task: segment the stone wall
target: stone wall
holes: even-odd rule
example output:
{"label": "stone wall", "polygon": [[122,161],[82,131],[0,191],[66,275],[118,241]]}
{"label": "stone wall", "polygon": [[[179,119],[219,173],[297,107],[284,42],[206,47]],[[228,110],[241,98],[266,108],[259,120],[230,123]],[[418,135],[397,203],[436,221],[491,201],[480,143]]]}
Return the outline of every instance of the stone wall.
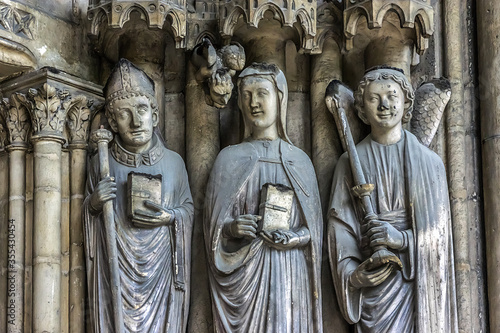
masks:
{"label": "stone wall", "polygon": [[[494,0],[478,0],[477,7],[473,0],[361,0],[357,1],[175,0],[126,1],[120,0],[0,0],[0,90],[4,99],[0,119],[0,300],[0,331],[19,332],[84,332],[86,323],[83,236],[80,215],[88,147],[88,132],[98,127],[102,118],[102,87],[115,63],[124,56],[143,69],[155,82],[161,120],[159,127],[169,148],[179,153],[186,161],[195,207],[195,220],[193,237],[191,303],[188,332],[211,332],[213,328],[201,218],[207,179],[216,156],[226,146],[240,142],[243,128],[238,109],[236,88],[225,108],[218,109],[205,103],[206,86],[196,78],[193,50],[205,37],[217,48],[235,41],[244,47],[247,65],[256,60],[276,63],[285,73],[289,87],[288,126],[290,139],[311,157],[316,170],[324,211],[329,199],[333,171],[342,149],[334,122],[324,103],[325,88],[332,79],[340,79],[353,89],[366,69],[376,65],[386,64],[403,68],[415,88],[434,77],[444,76],[451,81],[452,96],[431,148],[441,156],[447,168],[452,213],[459,326],[460,332],[500,331],[495,318],[500,318],[497,296],[498,255],[495,229],[498,216],[496,130],[491,124],[500,111],[492,99],[496,95],[490,91],[500,83],[494,71],[497,54],[488,48],[498,38],[487,24],[499,9]],[[322,273],[324,326],[326,332],[348,332],[349,328],[338,311],[325,248]],[[37,129],[36,98],[51,109],[47,116],[63,120],[63,128]],[[21,115],[23,135],[13,139],[11,126],[13,113]],[[363,137],[367,129],[359,125],[353,129],[356,141]],[[22,296],[11,297],[10,277],[16,275],[14,288]],[[15,262],[10,262],[9,249],[16,253]],[[54,171],[44,175],[44,167]],[[488,314],[487,293],[491,297]],[[14,317],[11,311],[10,304],[15,304]],[[56,162],[44,156],[57,156]],[[486,243],[492,250],[485,254]]]}

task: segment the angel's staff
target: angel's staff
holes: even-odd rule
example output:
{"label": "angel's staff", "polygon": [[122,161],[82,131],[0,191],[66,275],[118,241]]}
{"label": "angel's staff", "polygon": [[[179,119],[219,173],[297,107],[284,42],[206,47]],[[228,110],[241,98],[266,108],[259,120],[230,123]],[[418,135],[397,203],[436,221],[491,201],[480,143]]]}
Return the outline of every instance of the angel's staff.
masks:
{"label": "angel's staff", "polygon": [[[116,234],[114,218],[113,201],[109,200],[104,203],[103,210],[103,214],[108,254],[108,262],[110,270],[110,281],[112,297],[112,302],[115,327],[115,332],[124,332],[123,308],[122,304],[120,280]],[[91,139],[98,147],[100,173],[100,178],[103,179],[110,176],[109,163],[108,144],[113,138],[112,133],[101,126],[101,128],[93,132]]]}
{"label": "angel's staff", "polygon": [[[347,101],[342,101],[340,95],[352,97],[352,91],[349,95],[350,90],[337,80],[333,80],[327,88],[325,99],[326,104],[329,110],[333,115],[339,134],[343,148],[348,154],[349,159],[354,182],[353,192],[359,198],[364,216],[362,223],[366,225],[372,221],[377,219],[370,196],[374,188],[374,184],[369,184],[366,182],[347,118],[344,105]],[[372,247],[373,253],[371,257],[372,261],[371,267],[375,268],[389,263],[400,269],[403,267],[401,261],[395,254],[388,250],[385,245]]]}

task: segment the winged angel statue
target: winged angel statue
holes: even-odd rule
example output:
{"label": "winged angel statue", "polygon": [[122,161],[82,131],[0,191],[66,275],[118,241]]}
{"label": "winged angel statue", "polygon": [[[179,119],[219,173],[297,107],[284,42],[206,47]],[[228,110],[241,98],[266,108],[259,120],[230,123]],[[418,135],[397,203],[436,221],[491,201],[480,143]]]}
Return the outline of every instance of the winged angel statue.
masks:
{"label": "winged angel statue", "polygon": [[[368,70],[354,93],[339,81],[332,81],[326,91],[326,104],[334,116],[345,152],[340,158],[335,170],[328,216],[328,243],[331,267],[339,305],[346,320],[355,326],[356,332],[457,332],[456,308],[451,228],[448,191],[444,166],[440,157],[428,148],[435,134],[451,94],[450,83],[445,79],[435,79],[420,86],[415,92],[401,69],[383,66]],[[360,120],[371,127],[370,134],[356,145],[349,126],[360,129]],[[359,136],[359,130],[354,135]]]}

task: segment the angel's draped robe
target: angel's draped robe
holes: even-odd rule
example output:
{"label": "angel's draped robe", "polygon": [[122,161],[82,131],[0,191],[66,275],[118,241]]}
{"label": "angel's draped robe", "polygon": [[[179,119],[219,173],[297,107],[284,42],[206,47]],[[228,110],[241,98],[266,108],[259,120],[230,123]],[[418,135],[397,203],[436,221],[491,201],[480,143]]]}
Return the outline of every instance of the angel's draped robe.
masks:
{"label": "angel's draped robe", "polygon": [[[117,137],[109,150],[110,159],[110,175],[115,178],[117,186],[116,198],[113,202],[121,286],[125,332],[185,332],[189,305],[190,251],[192,225],[193,205],[184,163],[179,155],[165,148],[159,138],[154,136],[154,146],[148,151],[141,154],[130,153],[120,146]],[[90,326],[90,332],[115,332],[109,276],[110,270],[108,262],[104,220],[101,215],[92,215],[89,205],[89,196],[93,191],[99,180],[99,171],[98,154],[91,161],[86,193],[87,197],[84,205],[85,241],[87,262]],[[173,226],[164,226],[153,228],[138,228],[133,226],[127,214],[127,177],[130,171],[155,175],[162,174],[162,206],[175,212],[175,221]]]}
{"label": "angel's draped robe", "polygon": [[397,229],[408,233],[408,247],[400,251],[389,249],[402,260],[403,270],[395,270],[380,286],[356,289],[349,284],[348,279],[353,270],[371,254],[366,241],[362,239],[360,224],[363,218],[359,201],[352,193],[353,182],[348,158],[345,153],[339,160],[334,175],[328,227],[328,242],[334,283],[341,311],[348,322],[355,325],[356,333],[413,333],[442,333],[457,332],[457,325],[451,225],[450,220],[448,191],[444,166],[440,158],[432,151],[419,143],[411,133],[404,131],[400,142],[390,145],[382,145],[372,140],[370,135],[356,146],[366,182],[376,185],[370,199],[380,220],[388,221]]}
{"label": "angel's draped robe", "polygon": [[[207,189],[204,224],[209,266],[209,273],[216,332],[262,333],[267,332],[285,333],[290,332],[322,332],[320,277],[320,264],[322,232],[322,222],[318,189],[313,167],[305,152],[279,139],[272,141],[251,141],[228,147],[220,153],[214,165]],[[222,231],[224,224],[233,221],[237,216],[245,214],[259,215],[260,193],[262,186],[267,183],[280,184],[293,188],[295,193],[290,224],[291,231],[305,226],[309,230],[311,241],[305,246],[282,251],[269,247],[259,236],[253,241],[227,238]]]}

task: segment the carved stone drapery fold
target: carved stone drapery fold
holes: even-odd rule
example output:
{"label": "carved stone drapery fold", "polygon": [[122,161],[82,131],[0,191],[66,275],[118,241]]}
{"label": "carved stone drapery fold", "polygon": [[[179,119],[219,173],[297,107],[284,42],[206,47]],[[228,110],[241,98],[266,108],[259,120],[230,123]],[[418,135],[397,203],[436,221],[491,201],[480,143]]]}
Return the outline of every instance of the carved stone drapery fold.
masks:
{"label": "carved stone drapery fold", "polygon": [[315,48],[314,42],[314,38],[316,34],[316,17],[317,1],[301,0],[282,0],[270,2],[266,0],[236,0],[228,2],[222,4],[221,2],[219,12],[222,13],[219,17],[220,34],[223,38],[228,39],[232,37],[240,17],[242,16],[247,24],[251,27],[257,28],[260,22],[264,17],[264,12],[271,11],[276,19],[284,26],[293,27],[294,23],[298,22],[303,30],[300,31],[301,39],[301,49],[305,52],[309,52]]}
{"label": "carved stone drapery fold", "polygon": [[353,49],[353,39],[357,32],[358,22],[362,16],[366,17],[367,22],[369,29],[381,28],[385,17],[389,11],[396,12],[399,18],[402,28],[415,28],[417,37],[416,44],[418,53],[422,55],[428,47],[428,40],[434,31],[434,11],[431,5],[421,0],[393,0],[389,1],[385,0],[354,0],[349,1],[344,1],[345,5],[344,16],[344,31],[346,38],[346,46],[347,50]]}

